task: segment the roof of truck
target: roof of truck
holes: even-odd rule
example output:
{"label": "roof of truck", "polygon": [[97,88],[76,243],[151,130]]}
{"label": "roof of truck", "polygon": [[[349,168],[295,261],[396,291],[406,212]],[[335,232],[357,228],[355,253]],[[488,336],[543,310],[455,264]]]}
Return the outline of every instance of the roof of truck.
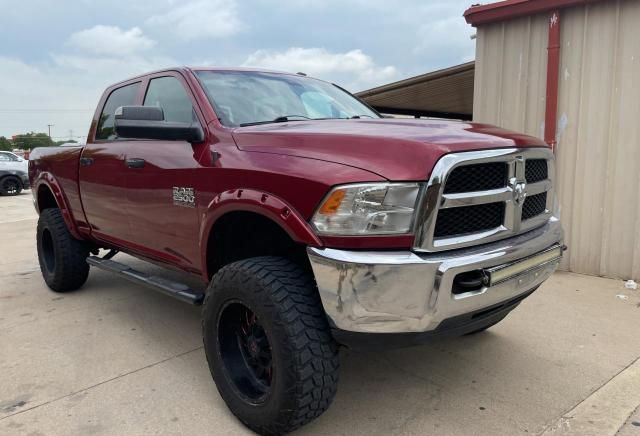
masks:
{"label": "roof of truck", "polygon": [[172,71],[176,72],[185,73],[189,71],[231,71],[260,72],[274,74],[280,74],[298,76],[308,76],[304,73],[294,73],[260,68],[240,67],[227,67],[205,66],[177,66],[175,67],[170,67],[151,71],[140,74],[115,83],[110,86],[111,87],[119,85],[123,83],[150,75],[159,73]]}

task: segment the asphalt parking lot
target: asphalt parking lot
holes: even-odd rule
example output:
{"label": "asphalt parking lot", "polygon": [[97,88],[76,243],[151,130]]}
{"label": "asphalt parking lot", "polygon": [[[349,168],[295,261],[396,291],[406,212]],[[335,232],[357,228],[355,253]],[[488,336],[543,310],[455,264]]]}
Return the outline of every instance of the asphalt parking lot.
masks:
{"label": "asphalt parking lot", "polygon": [[[438,342],[422,347],[377,353],[343,352],[340,387],[336,400],[328,412],[298,433],[303,434],[547,434],[640,435],[640,291],[626,290],[621,281],[558,272],[546,284],[499,325],[479,335]],[[29,191],[17,197],[0,197],[0,434],[87,434],[247,434],[247,430],[227,411],[210,377],[201,345],[200,310],[94,269],[82,291],[57,295],[46,288],[39,272],[35,248],[36,216]],[[157,269],[119,253],[116,259],[145,270]]]}

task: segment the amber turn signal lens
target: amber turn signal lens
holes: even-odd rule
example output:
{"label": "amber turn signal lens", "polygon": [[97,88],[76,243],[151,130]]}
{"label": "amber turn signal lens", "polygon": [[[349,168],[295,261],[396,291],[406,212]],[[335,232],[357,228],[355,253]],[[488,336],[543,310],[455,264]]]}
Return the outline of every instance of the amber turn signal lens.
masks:
{"label": "amber turn signal lens", "polygon": [[346,194],[345,190],[335,190],[325,201],[321,207],[319,211],[321,214],[328,215],[335,214],[339,207]]}

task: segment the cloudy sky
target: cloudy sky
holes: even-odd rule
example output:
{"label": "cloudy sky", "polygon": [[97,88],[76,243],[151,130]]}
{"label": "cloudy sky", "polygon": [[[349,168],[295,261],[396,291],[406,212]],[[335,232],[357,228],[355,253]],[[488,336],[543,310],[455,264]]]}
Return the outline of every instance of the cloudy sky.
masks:
{"label": "cloudy sky", "polygon": [[95,106],[104,88],[112,83],[149,70],[178,65],[253,66],[294,72],[301,71],[313,76],[338,83],[354,92],[407,77],[472,60],[474,56],[473,28],[465,23],[461,13],[475,0],[244,0],[161,0],[147,1],[125,0],[0,0],[0,137],[34,130],[47,132],[47,124],[54,124],[51,135],[56,139],[66,139],[71,134],[83,142]]}

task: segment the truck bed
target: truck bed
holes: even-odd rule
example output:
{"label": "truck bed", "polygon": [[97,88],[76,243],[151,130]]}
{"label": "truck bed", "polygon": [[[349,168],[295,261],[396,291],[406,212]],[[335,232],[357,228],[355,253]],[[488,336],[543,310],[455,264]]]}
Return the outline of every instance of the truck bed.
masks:
{"label": "truck bed", "polygon": [[48,185],[56,196],[61,195],[68,208],[71,220],[81,227],[86,224],[80,196],[78,180],[79,168],[79,161],[83,146],[71,147],[36,147],[31,153],[29,163],[29,177],[35,200],[37,198],[38,188],[43,184]]}

